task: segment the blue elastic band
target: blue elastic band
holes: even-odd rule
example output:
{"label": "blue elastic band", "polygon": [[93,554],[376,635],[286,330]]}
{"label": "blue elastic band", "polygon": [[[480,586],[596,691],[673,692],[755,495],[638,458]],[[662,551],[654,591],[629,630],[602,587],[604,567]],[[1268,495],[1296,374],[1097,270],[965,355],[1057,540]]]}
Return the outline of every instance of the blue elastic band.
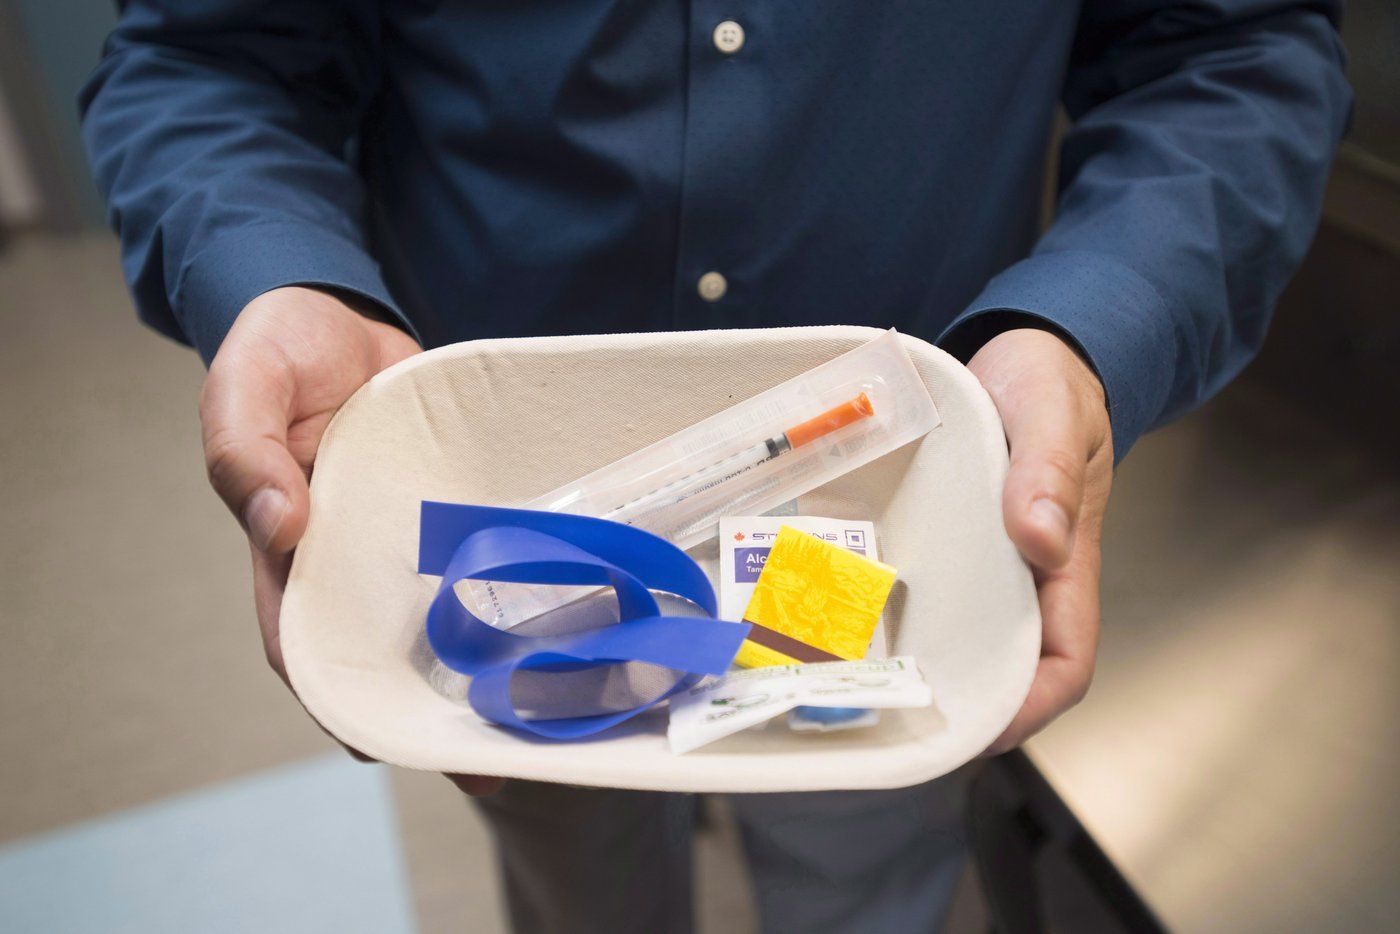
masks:
{"label": "blue elastic band", "polygon": [[[578,739],[615,725],[696,684],[704,675],[726,672],[750,627],[746,624],[718,621],[714,592],[706,575],[687,554],[667,541],[642,530],[606,520],[567,514],[423,501],[421,512],[418,572],[443,577],[425,621],[429,645],[446,667],[472,676],[467,700],[485,720],[550,739]],[[468,611],[455,596],[454,585],[464,579],[547,585],[591,585],[611,587],[618,597],[619,624],[568,635],[524,636],[494,628]],[[514,672],[579,670],[631,662],[648,663],[683,672],[666,692],[635,707],[613,713],[529,720],[520,717],[511,700],[510,683]],[[709,617],[662,616],[651,590],[673,593],[699,606]]]}

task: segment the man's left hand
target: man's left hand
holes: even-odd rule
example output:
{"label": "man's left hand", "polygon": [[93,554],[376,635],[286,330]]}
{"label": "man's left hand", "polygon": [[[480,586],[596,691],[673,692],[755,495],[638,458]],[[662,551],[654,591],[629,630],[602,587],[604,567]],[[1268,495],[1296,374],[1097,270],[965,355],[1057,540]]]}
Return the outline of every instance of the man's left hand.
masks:
{"label": "man's left hand", "polygon": [[1015,748],[1085,697],[1092,677],[1098,640],[1101,527],[1112,481],[1113,458],[1111,432],[1103,388],[1090,366],[1056,334],[1036,329],[1018,329],[1000,333],[981,348],[967,365],[989,392],[1003,420],[1010,451],[1010,467],[1003,495],[1004,522],[1009,535],[1033,570],[1042,618],[1042,647],[1037,672],[1024,705],[986,754],[995,755]]}

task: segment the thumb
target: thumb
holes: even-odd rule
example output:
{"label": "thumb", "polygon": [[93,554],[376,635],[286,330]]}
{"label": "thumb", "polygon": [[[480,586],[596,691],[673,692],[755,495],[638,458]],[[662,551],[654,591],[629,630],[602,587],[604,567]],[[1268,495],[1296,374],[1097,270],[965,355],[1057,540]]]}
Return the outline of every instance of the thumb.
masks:
{"label": "thumb", "polygon": [[304,530],[309,506],[306,476],[287,448],[287,434],[295,388],[294,377],[286,365],[250,359],[235,346],[225,346],[216,357],[208,373],[200,401],[205,461],[211,484],[244,527],[255,549],[271,554],[292,550]]}
{"label": "thumb", "polygon": [[1081,423],[1075,416],[1075,401],[1067,395],[1063,398],[1042,391],[1011,405],[1000,403],[1010,451],[1010,466],[1004,490],[1003,509],[1007,533],[1028,561],[1042,570],[1058,570],[1070,560],[1082,501],[1090,446]]}

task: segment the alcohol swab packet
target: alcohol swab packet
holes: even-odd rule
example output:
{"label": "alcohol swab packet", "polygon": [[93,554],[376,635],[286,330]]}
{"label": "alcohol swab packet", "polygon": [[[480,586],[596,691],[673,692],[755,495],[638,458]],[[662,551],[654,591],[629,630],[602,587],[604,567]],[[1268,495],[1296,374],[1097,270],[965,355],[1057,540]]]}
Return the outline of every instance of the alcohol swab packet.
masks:
{"label": "alcohol swab packet", "polygon": [[932,704],[932,693],[912,656],[900,656],[888,659],[827,662],[758,668],[732,672],[671,698],[668,740],[672,753],[681,754],[763,722],[799,706],[843,708],[919,708]]}
{"label": "alcohol swab packet", "polygon": [[[719,522],[720,565],[719,572],[719,618],[727,620],[742,620],[752,598],[755,587],[782,526],[790,526],[875,561],[879,560],[874,524],[869,521],[839,519],[795,514],[796,504],[794,500],[792,513],[772,513],[761,516],[722,517]],[[888,654],[888,639],[882,613],[864,658],[885,658]]]}
{"label": "alcohol swab packet", "polygon": [[[795,514],[797,504],[794,500],[790,514],[780,515],[721,517],[719,525],[720,559],[720,615],[722,619],[744,620],[759,579],[782,527],[790,527],[874,561],[879,559],[873,522]],[[827,732],[873,726],[879,719],[878,711],[855,708],[816,707],[798,706],[787,714],[788,727],[799,732]],[[882,659],[889,655],[882,611],[864,659]]]}

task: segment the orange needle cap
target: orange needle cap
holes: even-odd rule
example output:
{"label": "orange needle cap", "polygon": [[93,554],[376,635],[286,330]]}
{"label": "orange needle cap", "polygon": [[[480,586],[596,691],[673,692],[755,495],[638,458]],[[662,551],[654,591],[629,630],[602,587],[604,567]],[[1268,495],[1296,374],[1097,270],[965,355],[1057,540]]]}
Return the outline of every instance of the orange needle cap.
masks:
{"label": "orange needle cap", "polygon": [[860,395],[790,429],[785,434],[790,445],[795,448],[816,440],[841,428],[874,414],[873,405],[865,392]]}

